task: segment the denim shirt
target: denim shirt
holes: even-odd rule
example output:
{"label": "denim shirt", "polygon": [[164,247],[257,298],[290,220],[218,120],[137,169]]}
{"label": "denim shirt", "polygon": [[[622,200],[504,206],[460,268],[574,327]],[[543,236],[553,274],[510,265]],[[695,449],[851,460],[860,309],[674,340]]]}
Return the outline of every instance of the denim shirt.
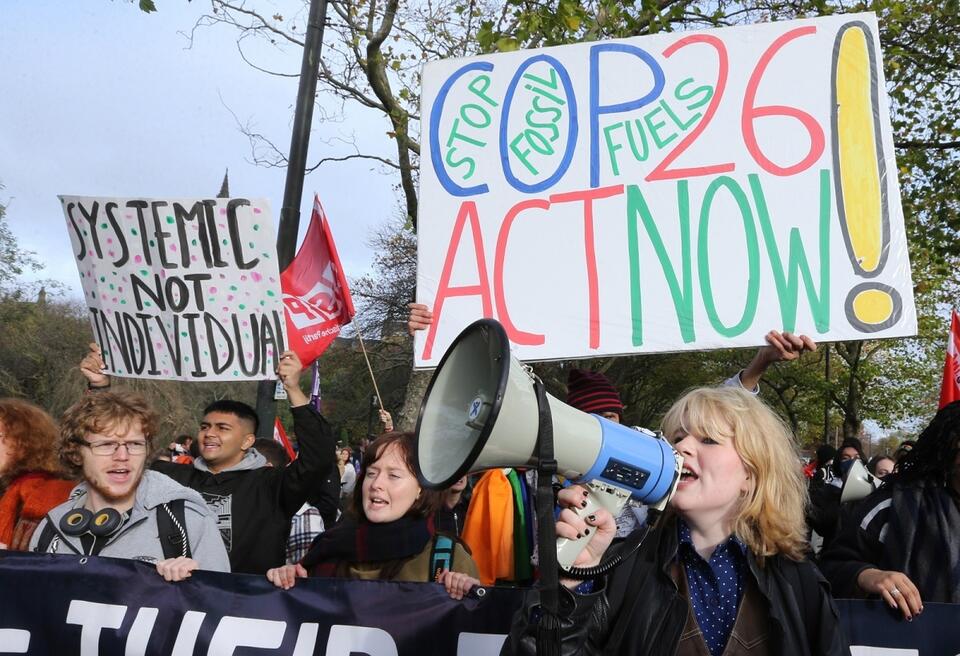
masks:
{"label": "denim shirt", "polygon": [[679,542],[678,556],[686,575],[691,605],[705,642],[712,656],[720,656],[723,652],[736,620],[748,573],[748,565],[746,557],[746,546],[734,536],[716,547],[707,562],[696,551],[692,542],[691,531],[682,519],[678,522]]}

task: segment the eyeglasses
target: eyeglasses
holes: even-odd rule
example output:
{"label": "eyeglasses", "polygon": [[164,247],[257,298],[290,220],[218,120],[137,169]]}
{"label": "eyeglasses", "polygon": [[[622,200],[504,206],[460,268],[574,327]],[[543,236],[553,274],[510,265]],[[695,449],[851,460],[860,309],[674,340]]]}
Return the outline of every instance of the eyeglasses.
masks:
{"label": "eyeglasses", "polygon": [[80,440],[80,443],[88,447],[93,454],[103,456],[112,456],[121,446],[126,448],[128,455],[145,455],[147,448],[147,442],[144,440],[134,440],[122,442],[114,441],[105,441],[92,443]]}

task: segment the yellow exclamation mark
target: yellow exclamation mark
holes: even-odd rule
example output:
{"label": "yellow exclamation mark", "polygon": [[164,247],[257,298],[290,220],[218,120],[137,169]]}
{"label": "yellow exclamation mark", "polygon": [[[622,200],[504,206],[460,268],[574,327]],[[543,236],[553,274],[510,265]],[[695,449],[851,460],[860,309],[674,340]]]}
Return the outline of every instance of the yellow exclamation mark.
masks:
{"label": "yellow exclamation mark", "polygon": [[[856,275],[863,278],[874,278],[882,272],[888,257],[890,233],[886,178],[887,174],[879,123],[879,102],[876,56],[873,39],[869,28],[864,22],[854,21],[841,26],[834,43],[832,85],[833,97],[832,130],[835,186],[840,222],[848,255]],[[899,321],[902,311],[902,300],[896,289],[878,282],[865,282],[855,285],[848,293],[845,304],[846,315],[851,325],[863,332],[876,332],[887,328]]]}

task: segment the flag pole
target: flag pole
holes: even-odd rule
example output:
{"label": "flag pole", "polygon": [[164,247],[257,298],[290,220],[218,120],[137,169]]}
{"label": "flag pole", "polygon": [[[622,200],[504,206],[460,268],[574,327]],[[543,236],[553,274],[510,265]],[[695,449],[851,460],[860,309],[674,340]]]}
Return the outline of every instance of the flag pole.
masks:
{"label": "flag pole", "polygon": [[359,326],[356,325],[357,335],[369,373],[371,378],[378,403],[381,410],[385,410],[375,377],[365,347]]}
{"label": "flag pole", "polygon": [[[283,202],[280,214],[277,239],[277,248],[279,271],[283,272],[293,259],[299,227],[300,210],[314,104],[328,0],[311,0],[306,32],[288,162]],[[274,381],[261,381],[258,385],[256,410],[259,420],[258,437],[270,437],[276,414],[274,397],[275,385]]]}

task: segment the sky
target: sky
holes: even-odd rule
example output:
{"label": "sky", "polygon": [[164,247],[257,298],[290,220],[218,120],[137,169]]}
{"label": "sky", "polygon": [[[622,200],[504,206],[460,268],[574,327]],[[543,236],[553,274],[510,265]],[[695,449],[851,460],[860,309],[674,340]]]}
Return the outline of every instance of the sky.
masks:
{"label": "sky", "polygon": [[[265,168],[252,163],[250,145],[236,122],[248,123],[287,152],[298,83],[297,77],[273,77],[249,67],[237,52],[236,31],[226,26],[198,28],[192,46],[188,37],[198,18],[211,7],[203,1],[161,0],[156,13],[146,14],[125,0],[86,0],[82,3],[47,0],[3,0],[3,19],[0,23],[0,189],[0,203],[7,205],[7,221],[21,247],[34,252],[46,268],[37,276],[62,282],[68,298],[82,299],[82,291],[58,195],[164,198],[209,197],[217,193],[227,168],[232,196],[269,199],[276,226],[282,201],[286,169]],[[344,269],[351,278],[368,272],[373,257],[366,245],[372,230],[395,216],[398,202],[393,179],[368,160],[325,165],[306,177],[301,207],[300,238],[306,229],[314,192],[318,193],[328,215]],[[386,119],[373,112],[350,107],[343,121],[315,124],[308,162],[332,153],[326,140],[355,138],[363,149],[389,157]],[[299,73],[302,50],[295,48],[285,52],[264,46],[254,47],[248,42],[247,52],[259,62],[288,73]],[[302,2],[264,2],[289,15]],[[324,100],[334,112],[339,106]]]}

